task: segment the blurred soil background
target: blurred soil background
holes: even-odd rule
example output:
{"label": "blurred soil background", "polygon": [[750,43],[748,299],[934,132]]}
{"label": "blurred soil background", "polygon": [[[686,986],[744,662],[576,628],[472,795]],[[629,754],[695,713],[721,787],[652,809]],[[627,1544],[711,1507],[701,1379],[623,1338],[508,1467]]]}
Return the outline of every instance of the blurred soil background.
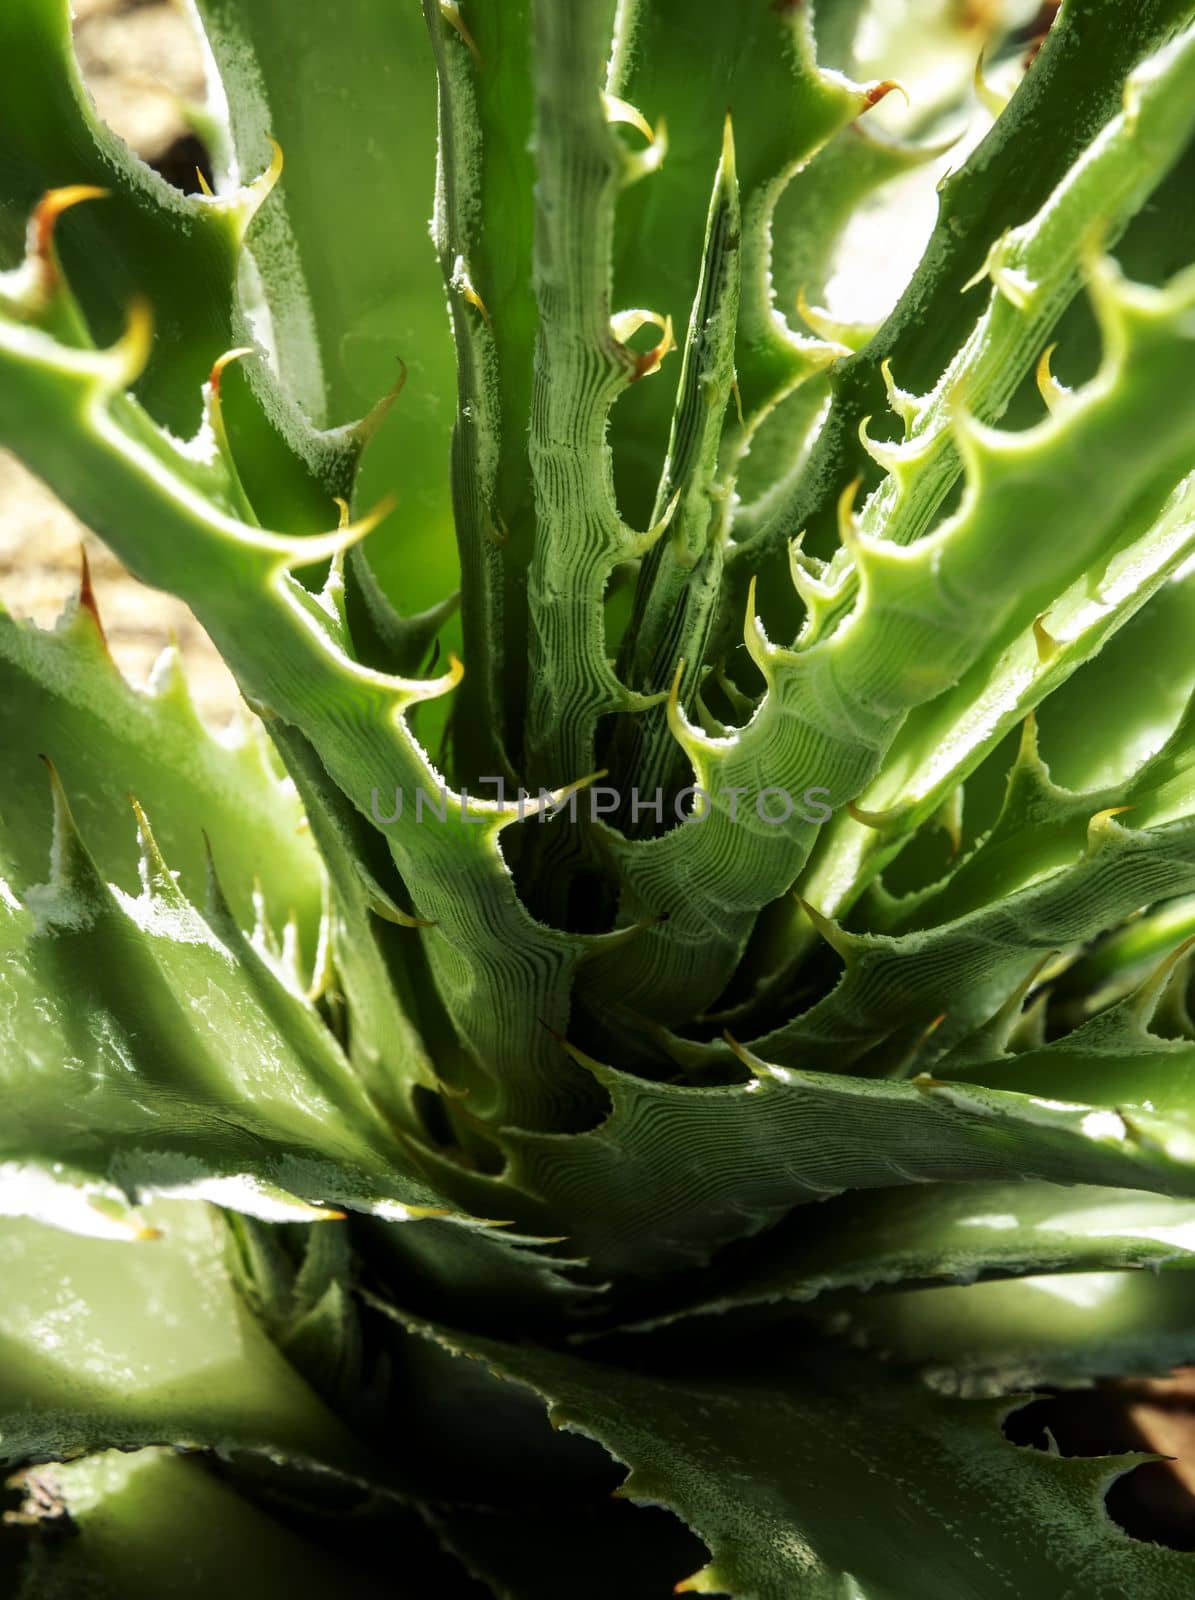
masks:
{"label": "blurred soil background", "polygon": [[[0,601],[11,613],[51,626],[78,588],[81,544],[86,547],[101,613],[114,656],[132,682],[143,683],[162,648],[177,637],[197,705],[210,723],[225,724],[238,698],[235,685],[211,643],[187,608],[176,600],[138,584],[36,479],[6,451],[0,451]],[[186,127],[184,103],[202,100],[204,89],[202,60],[191,25],[181,4],[165,0],[75,0],[75,36],[82,72],[102,117],[140,156],[181,187],[196,189],[195,169],[204,152]]]}

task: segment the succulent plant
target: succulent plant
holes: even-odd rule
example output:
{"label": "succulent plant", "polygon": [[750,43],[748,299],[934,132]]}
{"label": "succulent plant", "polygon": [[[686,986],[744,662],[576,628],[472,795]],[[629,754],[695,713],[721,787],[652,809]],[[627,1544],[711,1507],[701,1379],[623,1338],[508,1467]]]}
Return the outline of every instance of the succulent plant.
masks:
{"label": "succulent plant", "polygon": [[[190,605],[234,673],[247,709],[238,734],[217,737],[196,713],[175,651],[139,689],[112,663],[90,581],[53,631],[0,614],[1,1443],[10,1478],[0,1569],[13,1597],[386,1595],[644,1600],[676,1591],[761,1600],[1179,1600],[1195,1589],[1195,1557],[1124,1531],[1104,1496],[1145,1458],[1031,1448],[1005,1429],[1030,1394],[1168,1370],[1195,1357],[1195,1043],[1188,954],[1195,931],[1195,211],[1195,8],[1186,0],[1068,0],[1049,8],[867,0],[361,0],[345,8],[196,0],[212,77],[201,125],[217,179],[184,196],[143,165],[97,118],[72,56],[68,0],[6,0],[0,15],[0,437],[140,579]],[[888,273],[900,221],[937,180],[937,222],[899,298],[868,323],[840,283]],[[903,73],[920,85],[901,134],[880,106]]]}

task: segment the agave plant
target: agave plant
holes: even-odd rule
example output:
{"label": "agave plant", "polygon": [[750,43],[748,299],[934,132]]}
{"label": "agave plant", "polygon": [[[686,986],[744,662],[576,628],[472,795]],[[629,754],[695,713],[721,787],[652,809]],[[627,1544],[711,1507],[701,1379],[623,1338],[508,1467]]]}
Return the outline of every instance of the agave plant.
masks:
{"label": "agave plant", "polygon": [[[212,80],[200,122],[216,178],[184,196],[99,123],[73,59],[67,0],[6,0],[0,13],[0,436],[143,582],[185,600],[229,663],[248,710],[235,738],[203,725],[172,652],[143,690],[113,665],[90,582],[53,631],[1,617],[2,1438],[11,1477],[0,1562],[12,1596],[395,1596],[929,1600],[1189,1596],[1195,1559],[1121,1528],[1104,1496],[1143,1456],[1062,1454],[1009,1436],[1027,1393],[1165,1371],[1195,1357],[1195,1052],[1187,952],[1195,924],[1195,211],[1195,10],[1188,0],[1065,0],[1027,22],[1015,7],[863,0],[359,0],[346,8],[197,0]],[[871,324],[841,284],[887,270],[902,220],[937,185],[937,220],[909,282]],[[900,134],[885,97],[906,76],[914,94]]]}

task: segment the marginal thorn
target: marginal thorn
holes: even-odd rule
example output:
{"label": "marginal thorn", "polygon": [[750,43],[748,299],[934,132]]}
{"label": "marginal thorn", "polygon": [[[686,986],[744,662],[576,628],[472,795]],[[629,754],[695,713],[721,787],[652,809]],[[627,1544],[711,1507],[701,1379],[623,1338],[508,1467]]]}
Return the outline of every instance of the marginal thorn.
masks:
{"label": "marginal thorn", "polygon": [[[614,314],[610,319],[610,327],[614,338],[623,349],[630,368],[628,381],[633,383],[658,371],[666,355],[676,347],[671,315],[662,316],[645,308],[633,308]],[[658,329],[661,336],[656,345],[643,353],[627,349],[628,342],[640,328],[650,325]]]}
{"label": "marginal thorn", "polygon": [[680,703],[680,694],[686,663],[682,657],[678,662],[667,694],[666,717],[668,728],[682,749],[692,737],[692,731],[682,711]]}
{"label": "marginal thorn", "polygon": [[608,768],[601,768],[550,792],[533,799],[528,796],[520,799],[519,805],[499,819],[501,827],[514,820],[522,820],[546,812],[559,810],[577,793],[608,775]]}
{"label": "marginal thorn", "polygon": [[109,191],[102,187],[78,183],[48,190],[34,209],[30,220],[27,245],[28,253],[36,262],[38,293],[47,299],[58,286],[59,276],[53,245],[54,233],[58,219],[65,211],[82,202],[109,197]]}
{"label": "marginal thorn", "polygon": [[633,151],[623,147],[623,187],[628,186],[661,167],[667,150],[667,131],[664,117],[659,118],[654,129],[640,111],[631,103],[612,95],[604,93],[602,97],[608,123],[634,127],[647,141],[645,148]]}
{"label": "marginal thorn", "polygon": [[510,537],[510,531],[500,511],[496,511],[493,515],[487,513],[482,524],[482,532],[487,541],[497,550],[505,549],[509,543]]}
{"label": "marginal thorn", "polygon": [[154,335],[153,313],[148,299],[138,295],[129,306],[124,330],[116,342],[100,354],[100,364],[104,386],[114,392],[131,388],[146,370],[151,354]]}
{"label": "marginal thorn", "polygon": [[253,218],[268,198],[282,174],[284,163],[283,150],[274,138],[270,136],[271,156],[269,164],[260,175],[242,189],[234,201],[235,214],[239,215],[242,238]]}
{"label": "marginal thorn", "polygon": [[278,565],[284,570],[291,570],[332,559],[339,553],[362,541],[380,525],[393,511],[397,502],[395,494],[387,494],[371,511],[354,522],[341,521],[338,528],[327,533],[304,536],[288,542]]}
{"label": "marginal thorn", "polygon": [[398,379],[388,392],[362,417],[352,425],[351,430],[362,448],[369,443],[377,432],[386,416],[406,386],[408,375],[408,369],[404,359],[397,357],[400,370]]}
{"label": "marginal thorn", "polygon": [[630,102],[604,92],[602,97],[607,123],[631,126],[643,134],[649,145],[655,145],[656,135],[651,125],[640,111]]}
{"label": "marginal thorn", "polygon": [[670,498],[660,518],[642,533],[628,531],[628,559],[634,559],[645,555],[656,543],[668,529],[674,518],[682,497],[682,489],[678,488]]}
{"label": "marginal thorn", "polygon": [[1016,310],[1027,310],[1037,286],[1026,274],[1010,264],[1008,259],[1011,234],[1007,228],[991,245],[981,266],[962,286],[960,292],[966,292],[987,278],[995,288]]}
{"label": "marginal thorn", "polygon": [[479,69],[483,68],[484,64],[479,49],[473,36],[462,18],[457,0],[438,0],[441,15],[466,46]]}
{"label": "marginal thorn", "polygon": [[1152,1018],[1175,971],[1195,948],[1195,934],[1181,942],[1164,956],[1133,993],[1131,1000],[1132,1007],[1146,1024]]}
{"label": "marginal thorn", "polygon": [[826,345],[832,348],[831,359],[848,355],[863,344],[875,331],[874,325],[848,323],[834,317],[824,309],[810,304],[801,285],[796,294],[796,308],[801,318],[814,334]]}
{"label": "marginal thorn", "polygon": [[177,904],[183,901],[184,897],[158,846],[147,817],[137,798],[130,793],[128,797],[136,821],[140,851],[139,867],[143,890],[148,895],[156,899],[165,899]]}
{"label": "marginal thorn", "polygon": [[479,312],[487,328],[492,332],[493,328],[492,320],[486,304],[462,268],[458,268],[455,278],[463,299]]}
{"label": "marginal thorn", "polygon": [[1057,347],[1056,341],[1047,346],[1043,351],[1036,365],[1035,376],[1037,387],[1048,410],[1052,414],[1056,411],[1061,403],[1071,392],[1067,387],[1058,382],[1051,370],[1051,358]]}
{"label": "marginal thorn", "polygon": [[816,930],[827,944],[841,957],[848,966],[853,964],[857,958],[858,949],[856,940],[840,928],[838,924],[794,891],[794,898]]}
{"label": "marginal thorn", "polygon": [[907,106],[911,106],[911,98],[907,87],[897,79],[885,79],[868,85],[863,91],[861,111],[865,112],[881,102],[892,92],[898,92],[903,98]]}
{"label": "marginal thorn", "polygon": [[215,198],[214,192],[211,187],[201,167],[196,166],[195,171],[200,193],[207,198]]}
{"label": "marginal thorn", "polygon": [[980,51],[974,70],[973,81],[978,100],[995,120],[1002,114],[1008,103],[1008,98],[989,84],[984,73],[985,51]]}
{"label": "marginal thorn", "polygon": [[42,753],[39,758],[46,767],[50,780],[53,815],[51,854],[51,882],[55,888],[69,895],[79,910],[96,911],[109,900],[108,890],[80,834],[56,765],[48,755]]}
{"label": "marginal thorn", "polygon": [[95,627],[99,640],[110,660],[112,659],[105,631],[100,614],[94,589],[86,547],[80,543],[80,580],[78,598],[78,607],[89,615]]}
{"label": "marginal thorn", "polygon": [[868,425],[871,420],[871,416],[865,416],[859,422],[857,433],[860,444],[871,459],[887,474],[894,471],[903,458],[899,447],[886,441],[875,440],[868,434]]}
{"label": "marginal thorn", "polygon": [[1100,810],[1089,819],[1087,831],[1087,843],[1089,849],[1094,849],[1114,836],[1118,826],[1114,821],[1117,816],[1136,809],[1131,805],[1121,805]]}
{"label": "marginal thorn", "polygon": [[368,909],[383,920],[405,928],[427,928],[439,925],[434,919],[427,919],[405,912],[386,894],[374,894],[369,898]]}
{"label": "marginal thorn", "polygon": [[889,405],[893,412],[900,417],[908,431],[915,419],[918,407],[915,397],[897,385],[893,376],[890,358],[885,358],[881,363],[881,373],[885,386]]}
{"label": "marginal thorn", "polygon": [[840,541],[844,547],[850,549],[858,544],[858,524],[854,509],[855,502],[863,479],[857,475],[841,492],[837,501],[837,522]]}
{"label": "marginal thorn", "polygon": [[215,359],[208,377],[208,390],[213,401],[218,403],[222,376],[228,366],[238,360],[256,353],[253,347],[243,346],[232,349]]}
{"label": "marginal thorn", "polygon": [[1045,625],[1043,613],[1034,619],[1032,626],[1039,664],[1045,665],[1056,655],[1060,646],[1058,640],[1050,634]]}
{"label": "marginal thorn", "polygon": [[770,683],[772,670],[772,647],[764,631],[756,610],[757,575],[753,575],[749,586],[745,611],[743,630],[744,643],[750,658],[764,676]]}
{"label": "marginal thorn", "polygon": [[908,811],[908,806],[899,806],[877,811],[865,809],[852,801],[847,804],[846,810],[853,820],[876,831],[885,832],[900,824]]}

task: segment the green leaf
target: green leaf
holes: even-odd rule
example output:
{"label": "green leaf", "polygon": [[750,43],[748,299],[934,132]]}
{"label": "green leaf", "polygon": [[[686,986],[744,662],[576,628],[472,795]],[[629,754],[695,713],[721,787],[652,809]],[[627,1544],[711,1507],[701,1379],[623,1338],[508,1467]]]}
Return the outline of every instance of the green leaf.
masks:
{"label": "green leaf", "polygon": [[372,1576],[352,1561],[329,1556],[308,1538],[243,1497],[198,1459],[153,1448],[129,1453],[110,1450],[64,1466],[40,1468],[25,1478],[33,1527],[3,1530],[6,1545],[25,1544],[24,1558],[10,1595],[18,1600],[198,1600],[209,1600],[215,1592],[232,1600],[323,1600],[331,1593],[350,1592],[361,1600],[398,1600],[424,1593],[417,1578],[410,1588],[402,1575]]}
{"label": "green leaf", "polygon": [[612,1100],[607,1119],[592,1131],[569,1136],[503,1130],[510,1181],[546,1202],[573,1244],[604,1273],[645,1273],[703,1264],[721,1244],[756,1233],[795,1206],[852,1188],[882,1188],[928,1181],[999,1182],[1032,1177],[1058,1183],[1099,1183],[1195,1198],[1195,1119],[1187,1082],[1193,1045],[1154,1039],[1143,1023],[1122,1035],[1089,1073],[1080,1035],[1038,1054],[1037,1071],[1017,1069],[1026,1056],[961,1068],[947,1081],[923,1075],[910,1082],[894,1082],[771,1065],[744,1051],[751,1081],[709,1088],[648,1081],[587,1060],[586,1064]]}
{"label": "green leaf", "polygon": [[417,1325],[422,1333],[487,1364],[492,1371],[542,1395],[555,1425],[596,1439],[630,1469],[619,1495],[673,1510],[709,1546],[713,1560],[689,1581],[684,1592],[732,1595],[744,1600],[1000,1600],[1010,1592],[1031,1600],[1120,1600],[1128,1593],[1177,1600],[1190,1592],[1195,1565],[1193,1556],[1128,1539],[1106,1514],[1101,1494],[1140,1458],[1067,1459],[1015,1446],[1001,1435],[1000,1420],[1011,1404],[947,1399],[855,1356],[821,1354],[755,1342],[735,1374],[695,1362],[684,1375],[632,1371],[530,1346],[515,1346]]}
{"label": "green leaf", "polygon": [[[1184,1266],[1195,1260],[1195,1208],[1189,1203],[1134,1191],[1022,1181],[1008,1184],[931,1184],[850,1194],[821,1203],[813,1220],[802,1210],[723,1262],[713,1282],[707,1277],[693,1295],[634,1325],[645,1329],[692,1315],[709,1315],[747,1307],[811,1301],[824,1294],[910,1283],[916,1286],[945,1280],[968,1285],[980,1278]],[[957,1304],[966,1307],[974,1302],[956,1295]]]}
{"label": "green leaf", "polygon": [[947,1286],[866,1296],[837,1296],[816,1310],[834,1318],[836,1329],[897,1364],[917,1366],[935,1387],[946,1392],[986,1394],[1039,1385],[1082,1385],[1101,1378],[1166,1374],[1189,1361],[1195,1334],[1195,1281],[1187,1265],[1162,1272],[1077,1271],[974,1284],[964,1290]]}
{"label": "green leaf", "polygon": [[[383,589],[405,613],[419,612],[456,586],[447,470],[451,421],[452,353],[435,256],[427,237],[434,173],[435,77],[419,6],[357,7],[332,29],[321,11],[298,12],[278,0],[202,0],[197,9],[224,90],[236,163],[242,173],[268,165],[273,137],[285,153],[285,167],[276,192],[256,216],[246,240],[267,302],[280,378],[313,420],[326,429],[350,425],[381,403],[406,368],[404,393],[377,428],[377,444],[363,459],[357,498],[367,507],[393,491],[402,496],[404,511],[370,547],[369,560]],[[263,520],[269,521],[268,480],[247,448],[237,452],[252,489],[260,486]],[[311,61],[319,60],[319,86],[310,84]]]}
{"label": "green leaf", "polygon": [[105,883],[77,832],[58,787],[52,880],[27,890],[23,909],[10,890],[0,903],[3,1069],[12,1110],[0,1134],[6,1203],[84,1231],[122,1231],[122,1202],[164,1193],[199,1195],[268,1218],[325,1216],[328,1205],[363,1209],[400,1219],[441,1207],[284,963],[243,936],[216,889],[206,921],[182,894],[142,822],[142,892],[136,899]]}
{"label": "green leaf", "polygon": [[204,1204],[161,1201],[148,1215],[156,1229],[134,1243],[82,1238],[21,1219],[0,1222],[6,1292],[0,1316],[4,1358],[0,1379],[0,1438],[5,1461],[70,1457],[110,1446],[129,1451],[151,1444],[214,1449],[225,1455],[249,1452],[363,1476],[381,1471],[378,1464],[298,1376],[236,1293],[223,1266],[220,1221]]}
{"label": "green leaf", "polygon": [[313,962],[320,915],[322,869],[296,798],[281,779],[258,725],[245,723],[239,734],[219,739],[202,724],[191,702],[176,649],[162,657],[147,692],[128,684],[110,658],[96,619],[81,603],[50,632],[0,614],[0,739],[8,755],[0,836],[17,889],[43,879],[50,846],[51,812],[40,754],[54,761],[102,873],[127,891],[137,890],[139,853],[127,797],[132,793],[156,822],[157,836],[184,890],[193,900],[203,898],[209,870],[205,834],[229,900],[241,925],[253,925],[255,881],[260,887],[264,915],[276,931],[294,916],[306,959]]}
{"label": "green leaf", "polygon": [[[55,233],[94,340],[103,345],[116,338],[135,298],[149,307],[157,334],[138,392],[149,413],[181,436],[193,432],[200,418],[204,384],[219,356],[255,341],[235,290],[245,229],[269,192],[269,179],[212,198],[181,194],[143,163],[98,119],[73,55],[68,0],[12,0],[0,18],[0,57],[8,68],[0,114],[0,140],[6,151],[6,180],[0,217],[0,258],[6,266],[20,259],[27,214],[48,189],[81,184],[102,186],[109,197],[72,210]],[[262,359],[254,359],[249,380],[231,375],[226,387],[227,416],[244,462],[254,468],[253,489],[268,488],[269,514],[310,530],[330,511],[329,494],[347,492],[361,441],[318,433]],[[245,176],[264,174],[269,157]]]}

